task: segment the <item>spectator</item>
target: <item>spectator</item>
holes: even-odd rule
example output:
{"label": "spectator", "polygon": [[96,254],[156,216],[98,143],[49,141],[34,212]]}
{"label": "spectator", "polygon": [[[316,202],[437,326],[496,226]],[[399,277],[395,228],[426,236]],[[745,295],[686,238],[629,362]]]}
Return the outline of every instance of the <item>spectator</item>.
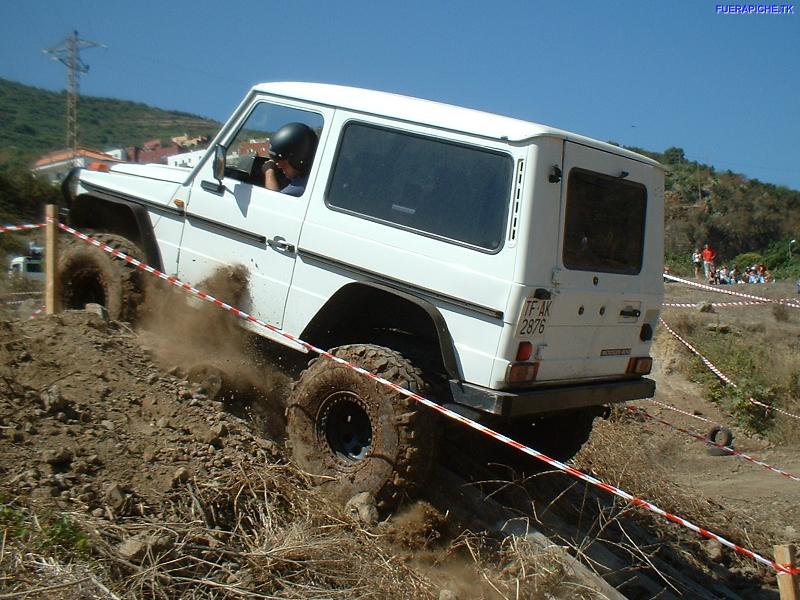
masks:
{"label": "spectator", "polygon": [[740,274],[737,266],[735,265],[734,265],[729,274],[729,281],[732,285],[733,284],[739,283]]}
{"label": "spectator", "polygon": [[704,269],[704,276],[707,281],[710,277],[715,269],[716,251],[707,244],[705,244],[702,252],[702,256]]}
{"label": "spectator", "polygon": [[771,273],[769,272],[764,264],[759,264],[756,269],[756,272],[760,283],[765,284],[771,282]]}
{"label": "spectator", "polygon": [[703,260],[699,249],[695,248],[694,252],[692,254],[692,263],[694,270],[694,275],[695,279],[700,279],[700,274]]}
{"label": "spectator", "polygon": [[727,266],[723,265],[721,269],[718,272],[718,278],[720,284],[727,284],[731,283],[730,278],[729,272]]}

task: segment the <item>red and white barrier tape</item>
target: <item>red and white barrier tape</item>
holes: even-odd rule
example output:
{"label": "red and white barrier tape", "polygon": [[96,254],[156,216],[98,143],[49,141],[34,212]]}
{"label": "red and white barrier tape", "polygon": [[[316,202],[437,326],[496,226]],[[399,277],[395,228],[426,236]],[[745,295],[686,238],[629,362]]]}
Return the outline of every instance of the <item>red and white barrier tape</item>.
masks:
{"label": "red and white barrier tape", "polygon": [[36,310],[29,316],[29,320],[33,319],[43,312],[44,312],[45,308],[46,307],[40,307],[40,308]]}
{"label": "red and white barrier tape", "polygon": [[715,292],[730,295],[746,298],[760,302],[773,303],[779,303],[791,306],[796,308],[800,308],[800,304],[796,304],[792,302],[777,301],[769,298],[742,293],[708,285],[702,284],[670,275],[665,274],[663,278],[673,281],[686,284],[696,288]]}
{"label": "red and white barrier tape", "polygon": [[677,339],[692,352],[697,355],[708,368],[723,381],[736,388],[736,384],[723,373],[708,359],[704,356],[693,346],[689,342],[685,340],[676,332],[660,317],[660,323]]}
{"label": "red and white barrier tape", "polygon": [[722,426],[722,424],[716,422],[704,417],[683,410],[679,408],[669,404],[664,403],[654,399],[655,398],[651,398],[646,400],[647,401],[660,406],[668,410],[676,412],[684,415],[707,423],[716,426]]}
{"label": "red and white barrier tape", "polygon": [[[724,303],[710,302],[682,303],[663,303],[662,306],[668,308],[672,307],[689,308],[696,308],[700,305],[707,304],[716,307],[727,307],[758,306],[762,306],[770,303],[765,301],[744,301],[742,302],[722,302]],[[772,303],[782,304],[800,308],[800,305],[795,300],[790,298],[788,299],[783,298],[781,299],[775,299]]]}
{"label": "red and white barrier tape", "polygon": [[[697,349],[684,339],[671,328],[666,323],[662,318],[659,318],[660,322],[671,334],[688,348],[692,352],[697,355],[708,368],[719,378],[726,383],[730,385],[735,389],[738,389],[738,385],[720,371],[711,361],[701,354]],[[748,401],[767,410],[771,410],[792,418],[800,420],[800,416],[787,411],[780,408],[768,405],[749,396]]]}
{"label": "red and white barrier tape", "polygon": [[328,359],[353,370],[374,381],[414,400],[450,419],[457,421],[554,467],[572,476],[615,495],[634,505],[643,507],[675,523],[686,527],[704,537],[714,540],[738,553],[772,568],[780,573],[800,574],[800,569],[778,563],[732,542],[719,535],[698,526],[682,518],[665,511],[651,503],[630,494],[543,454],[481,424],[471,420],[411,391],[401,387],[366,370],[312,345],[302,340],[215,298],[209,294],[200,291],[174,277],[168,276],[160,271],[63,224],[57,223],[60,228],[126,262],[158,277],[245,320],[258,324]]}
{"label": "red and white barrier tape", "polygon": [[36,229],[46,226],[43,222],[42,224],[29,224],[14,226],[0,226],[0,233],[12,232],[17,231],[24,231]]}
{"label": "red and white barrier tape", "polygon": [[748,461],[787,478],[800,482],[800,477],[777,468],[746,454],[733,449],[733,448],[716,443],[699,433],[677,426],[651,414],[640,408],[631,406],[625,407],[630,411],[667,426],[679,432],[722,450],[729,454]]}
{"label": "red and white barrier tape", "polygon": [[747,302],[731,302],[723,303],[709,302],[687,303],[663,303],[662,306],[667,307],[693,308],[697,308],[699,305],[708,304],[714,307],[746,306],[762,305],[767,304],[767,302],[761,301],[751,301]]}

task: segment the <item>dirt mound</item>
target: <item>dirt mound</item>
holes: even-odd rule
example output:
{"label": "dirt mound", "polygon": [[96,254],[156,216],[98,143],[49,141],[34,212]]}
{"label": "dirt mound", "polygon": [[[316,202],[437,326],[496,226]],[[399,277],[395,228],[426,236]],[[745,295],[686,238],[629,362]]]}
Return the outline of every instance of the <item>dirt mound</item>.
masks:
{"label": "dirt mound", "polygon": [[[185,304],[161,300],[156,330],[136,332],[93,311],[72,311],[31,320],[0,321],[0,531],[5,542],[0,557],[0,592],[32,591],[30,598],[225,598],[252,597],[311,598],[437,598],[494,598],[499,590],[546,590],[567,578],[558,568],[543,578],[532,565],[553,561],[536,550],[478,535],[463,536],[461,525],[426,503],[412,504],[394,518],[371,524],[320,495],[308,478],[286,461],[283,448],[269,429],[279,429],[287,379],[256,353],[245,335],[218,311],[185,313]],[[249,375],[245,385],[231,377],[216,388],[214,364]]]}
{"label": "dirt mound", "polygon": [[[69,540],[49,540],[48,551],[59,545],[71,555],[86,553],[103,566],[94,580],[115,581],[138,597],[163,596],[222,597],[221,589],[273,594],[279,591],[286,597],[312,597],[331,587],[358,589],[370,585],[401,597],[426,596],[431,584],[402,565],[391,564],[378,544],[340,509],[314,493],[307,479],[286,464],[280,445],[265,437],[246,419],[233,414],[238,406],[208,399],[202,387],[184,380],[180,366],[167,374],[152,361],[132,330],[90,312],[77,311],[28,321],[0,323],[0,475],[3,504],[0,519],[8,538],[6,558],[13,555],[13,542],[36,538],[36,526],[27,517],[35,514],[43,532],[60,523],[74,533]],[[19,560],[11,581],[32,576]]]}

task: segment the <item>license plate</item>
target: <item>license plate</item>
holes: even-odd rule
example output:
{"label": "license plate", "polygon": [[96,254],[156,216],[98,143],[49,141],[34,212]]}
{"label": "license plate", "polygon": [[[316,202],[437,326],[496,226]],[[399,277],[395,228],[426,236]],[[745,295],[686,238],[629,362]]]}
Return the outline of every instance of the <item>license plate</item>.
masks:
{"label": "license plate", "polygon": [[543,335],[545,331],[547,322],[549,318],[552,299],[547,299],[527,298],[521,314],[517,329],[517,336],[533,337]]}

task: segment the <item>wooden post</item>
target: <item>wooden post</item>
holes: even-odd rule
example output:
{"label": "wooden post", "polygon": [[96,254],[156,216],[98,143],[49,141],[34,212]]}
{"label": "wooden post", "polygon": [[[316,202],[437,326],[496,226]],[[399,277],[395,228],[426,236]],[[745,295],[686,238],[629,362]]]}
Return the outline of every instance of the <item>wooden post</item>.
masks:
{"label": "wooden post", "polygon": [[[798,576],[781,572],[779,572],[777,576],[779,591],[781,600],[796,600],[800,599],[800,590],[798,587]],[[795,549],[793,545],[774,545],[775,562],[791,567],[795,567]]]}
{"label": "wooden post", "polygon": [[60,312],[61,308],[60,303],[60,283],[58,279],[56,266],[58,262],[58,230],[57,221],[58,217],[57,206],[49,203],[46,207],[45,256],[45,313],[49,315]]}

